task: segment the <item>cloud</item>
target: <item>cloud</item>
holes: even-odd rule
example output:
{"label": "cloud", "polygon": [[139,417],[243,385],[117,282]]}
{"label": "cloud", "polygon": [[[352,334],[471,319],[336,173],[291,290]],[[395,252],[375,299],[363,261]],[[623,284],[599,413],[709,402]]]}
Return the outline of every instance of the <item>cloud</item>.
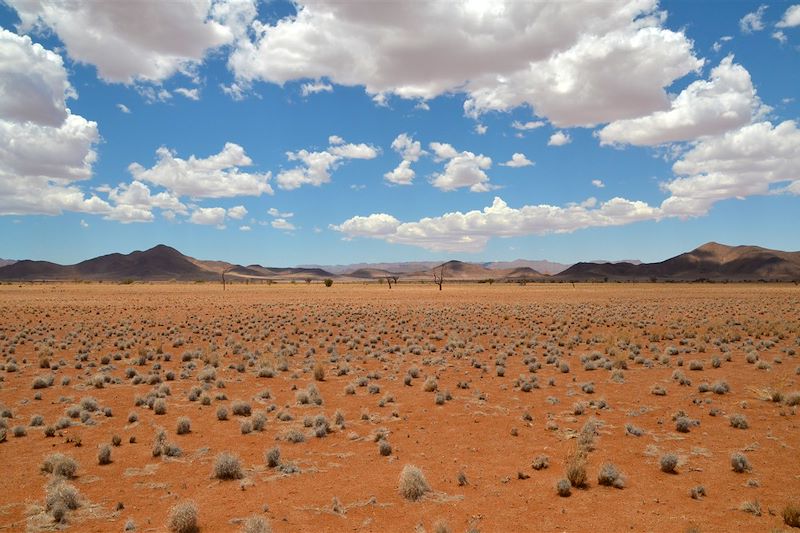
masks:
{"label": "cloud", "polygon": [[282,171],[276,176],[276,182],[281,189],[293,190],[305,185],[318,186],[330,182],[331,172],[337,168],[343,161],[350,159],[372,159],[378,156],[378,150],[371,145],[363,144],[353,144],[345,143],[341,137],[331,136],[329,140],[330,145],[327,150],[316,152],[311,152],[305,149],[294,152],[287,152],[288,161],[297,161],[301,163],[300,167]]}
{"label": "cloud", "polygon": [[603,181],[599,179],[593,179],[591,182],[591,184],[595,187],[599,188],[603,188],[606,186],[605,185]]}
{"label": "cloud", "polygon": [[240,205],[228,209],[226,214],[229,218],[240,220],[244,218],[248,212],[244,206]]}
{"label": "cloud", "polygon": [[200,100],[199,89],[195,88],[190,89],[181,87],[174,90],[174,92],[180,94],[188,99],[196,101]]}
{"label": "cloud", "polygon": [[67,98],[76,98],[77,94],[67,80],[67,74],[60,56],[36,43],[27,36],[19,36],[0,27],[0,215],[13,214],[59,214],[66,210],[90,213],[101,213],[110,211],[108,203],[95,196],[87,198],[75,182],[91,179],[93,165],[97,158],[95,147],[100,140],[97,124],[71,112],[66,105]]}
{"label": "cloud", "polygon": [[246,225],[243,225],[239,227],[239,230],[243,232],[247,232],[251,231],[252,228],[250,226]]}
{"label": "cloud", "polygon": [[800,26],[800,4],[796,4],[787,8],[782,18],[776,25],[776,27],[781,28],[789,28],[796,27]]}
{"label": "cloud", "polygon": [[740,19],[739,23],[741,31],[748,34],[754,32],[764,30],[763,16],[768,6],[762,5],[754,12],[749,13]]}
{"label": "cloud", "polygon": [[655,145],[678,141],[693,140],[701,136],[718,134],[748,124],[754,116],[761,114],[766,110],[757,96],[748,71],[740,65],[733,63],[733,55],[728,55],[712,70],[708,81],[700,80],[693,82],[674,98],[668,110],[637,118],[613,122],[598,132],[601,144],[616,144]]}
{"label": "cloud", "polygon": [[558,131],[553,133],[549,139],[547,144],[550,146],[562,146],[571,143],[572,140],[569,134],[562,131]]}
{"label": "cloud", "polygon": [[131,113],[131,111],[126,105],[119,103],[115,105],[122,113],[129,114]]}
{"label": "cloud", "polygon": [[302,95],[305,97],[309,96],[311,94],[316,94],[322,92],[333,92],[333,87],[329,84],[322,81],[315,81],[317,82],[303,84],[301,88]]}
{"label": "cloud", "polygon": [[451,191],[468,187],[471,192],[486,192],[490,190],[489,178],[485,172],[491,167],[492,159],[482,154],[477,155],[468,151],[458,152],[450,144],[433,142],[429,146],[434,151],[437,161],[447,160],[444,171],[440,173],[434,173],[431,177],[431,185],[443,191]]}
{"label": "cloud", "polygon": [[156,208],[174,213],[187,214],[187,207],[175,196],[167,192],[162,192],[152,195],[148,186],[135,180],[129,184],[122,184],[108,191],[108,200],[114,203],[114,208],[105,218],[125,223],[138,222],[151,222],[154,218],[151,209]]}
{"label": "cloud", "polygon": [[723,135],[702,140],[673,164],[673,172],[680,177],[663,184],[664,189],[672,196],[663,202],[662,208],[667,215],[698,216],[706,213],[714,203],[725,199],[770,194],[772,186],[786,184],[789,192],[793,192],[790,186],[798,181],[800,164],[800,131],[794,121],[785,121],[775,126],[769,122],[765,121],[746,126]]}
{"label": "cloud", "polygon": [[186,160],[176,157],[176,153],[163,146],[156,151],[157,161],[155,165],[148,169],[137,163],[129,164],[129,170],[135,179],[164,187],[179,196],[189,196],[195,198],[215,198],[245,196],[259,196],[263,194],[274,194],[269,182],[272,173],[249,173],[241,171],[241,167],[247,167],[253,164],[241,146],[233,143],[226,143],[221,152],[201,160],[193,155]]}
{"label": "cloud", "polygon": [[475,125],[475,132],[479,135],[483,135],[488,131],[488,127],[482,124],[479,123]]}
{"label": "cloud", "polygon": [[457,252],[478,252],[483,250],[490,238],[555,233],[569,233],[583,228],[614,226],[659,217],[658,209],[650,206],[643,202],[631,201],[621,198],[614,198],[594,208],[580,205],[561,207],[546,205],[526,205],[519,208],[513,208],[500,198],[496,196],[491,205],[481,211],[453,212],[437,217],[424,218],[415,222],[401,222],[393,216],[384,213],[365,216],[356,216],[330,228],[344,234],[346,238],[366,237],[380,239],[392,243],[411,245],[431,250]]}
{"label": "cloud", "polygon": [[283,218],[277,218],[271,221],[271,225],[273,228],[288,231],[292,231],[297,228],[290,222]]}
{"label": "cloud", "polygon": [[110,1],[69,2],[61,0],[9,0],[9,4],[16,10],[21,20],[20,29],[26,31],[51,29],[64,44],[70,57],[81,63],[94,65],[103,81],[129,83],[140,81],[159,83],[177,72],[190,73],[210,50],[232,42],[237,34],[241,34],[242,25],[249,22],[256,14],[254,3],[240,0],[223,1],[212,4],[211,0],[139,1],[126,2]]}
{"label": "cloud", "polygon": [[247,37],[237,41],[227,63],[240,84],[259,80],[281,85],[291,80],[325,80],[345,86],[361,86],[380,103],[390,95],[425,101],[447,93],[464,93],[467,97],[465,112],[476,117],[490,110],[507,110],[525,104],[559,127],[592,124],[643,115],[663,108],[669,102],[664,88],[703,65],[694,55],[691,41],[682,33],[663,28],[665,17],[655,0],[632,0],[620,2],[526,2],[510,1],[453,3],[449,1],[413,2],[345,2],[324,0],[297,3],[297,12],[274,23],[253,22]]}
{"label": "cloud", "polygon": [[384,174],[385,180],[396,185],[408,185],[412,184],[416,172],[411,168],[411,163],[418,161],[421,155],[425,154],[419,141],[414,141],[412,137],[405,133],[400,133],[393,141],[391,145],[392,149],[401,155],[402,159],[401,163],[393,170]]}
{"label": "cloud", "polygon": [[531,130],[539,128],[544,126],[547,124],[543,121],[538,120],[536,121],[530,121],[523,123],[519,121],[515,121],[511,123],[512,128],[519,130]]}
{"label": "cloud", "polygon": [[526,156],[522,153],[514,153],[509,161],[499,164],[502,166],[517,168],[529,166],[535,165],[532,161],[528,160]]}
{"label": "cloud", "polygon": [[192,213],[189,220],[192,224],[207,225],[211,225],[215,226],[219,229],[224,229],[224,224],[226,216],[226,210],[221,207],[212,207],[208,208],[196,208]]}
{"label": "cloud", "polygon": [[273,207],[274,208],[269,208],[267,212],[270,216],[280,218],[290,218],[294,216],[294,213],[290,212],[282,212],[277,209]]}
{"label": "cloud", "polygon": [[79,225],[80,223],[80,227],[84,229],[89,228],[89,225],[85,220],[81,219]]}
{"label": "cloud", "polygon": [[771,36],[773,38],[783,45],[787,43],[788,42],[788,38],[787,37],[783,31],[778,30],[772,33]]}

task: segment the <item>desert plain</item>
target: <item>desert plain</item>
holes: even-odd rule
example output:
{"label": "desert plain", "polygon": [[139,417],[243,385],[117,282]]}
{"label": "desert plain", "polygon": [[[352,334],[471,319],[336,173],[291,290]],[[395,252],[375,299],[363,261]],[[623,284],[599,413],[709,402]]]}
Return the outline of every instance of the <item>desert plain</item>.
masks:
{"label": "desert plain", "polygon": [[[403,284],[272,284],[165,284],[64,283],[0,285],[0,460],[0,531],[167,531],[178,526],[170,509],[191,499],[200,532],[255,531],[266,523],[272,531],[790,531],[792,511],[800,502],[800,358],[800,287],[792,284],[532,283],[524,284]],[[424,477],[411,488],[400,477],[407,464],[417,467]]]}

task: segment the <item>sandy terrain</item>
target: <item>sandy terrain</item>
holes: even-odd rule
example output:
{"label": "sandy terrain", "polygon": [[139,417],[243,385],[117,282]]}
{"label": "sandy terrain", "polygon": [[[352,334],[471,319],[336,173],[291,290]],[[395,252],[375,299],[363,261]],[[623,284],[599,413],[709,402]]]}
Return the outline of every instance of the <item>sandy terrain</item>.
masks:
{"label": "sandy terrain", "polygon": [[[0,445],[0,530],[122,531],[127,522],[138,531],[166,531],[170,506],[189,498],[196,502],[202,532],[237,531],[248,516],[263,516],[275,531],[435,531],[435,522],[445,520],[450,531],[767,531],[786,527],[781,514],[787,504],[800,502],[800,431],[796,405],[800,400],[800,287],[793,285],[688,285],[610,284],[446,285],[441,293],[432,285],[314,285],[230,286],[224,294],[219,285],[0,285],[0,396],[6,439]],[[45,494],[55,477],[40,470],[46,456],[56,452],[73,457],[79,465],[72,483],[80,493],[80,505],[57,524],[45,509]],[[564,498],[555,492],[569,454],[578,448],[586,458],[587,483]],[[417,502],[403,498],[397,482],[405,464],[419,466],[432,489]],[[216,455],[231,451],[241,460],[242,478],[225,481],[212,477]],[[622,474],[623,489],[598,484],[598,471],[608,461]],[[159,426],[180,455],[153,457],[153,442]],[[111,464],[98,465],[98,446],[111,443],[116,434],[122,443],[111,447]],[[659,461],[666,452],[678,455],[676,473],[662,473]],[[311,384],[318,389],[322,404],[298,404]],[[732,469],[731,454],[745,455],[750,467],[739,474]],[[266,417],[263,430],[242,434],[241,424]],[[278,445],[281,467],[269,468],[264,453]],[[233,415],[236,401],[249,403],[251,416]],[[192,431],[177,435],[178,418],[189,417]],[[389,456],[379,454],[379,433],[392,445]],[[534,470],[534,458],[546,455],[550,467]],[[701,484],[707,494],[693,500],[689,491]],[[746,502],[760,508],[760,517],[741,509]],[[286,440],[291,431],[305,435],[305,443]],[[437,391],[424,391],[429,376],[436,378]],[[313,377],[317,363],[324,369],[324,381]],[[228,409],[228,420],[218,420],[217,409]],[[30,426],[36,414],[43,416],[43,425]],[[412,366],[419,376],[403,383]],[[150,408],[164,401],[165,415]],[[71,426],[54,429],[62,417]]]}

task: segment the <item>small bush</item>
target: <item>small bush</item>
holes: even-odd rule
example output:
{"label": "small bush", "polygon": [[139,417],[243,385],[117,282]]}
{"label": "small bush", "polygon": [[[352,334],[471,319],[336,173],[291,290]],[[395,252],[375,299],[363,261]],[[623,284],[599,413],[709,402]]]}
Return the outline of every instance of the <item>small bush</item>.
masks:
{"label": "small bush", "polygon": [[331,287],[333,284],[333,280],[329,278],[326,278],[323,283],[324,283],[325,287]]}
{"label": "small bush", "polygon": [[422,498],[425,494],[431,490],[429,485],[423,473],[418,467],[406,463],[402,470],[399,479],[399,490],[402,496],[407,499],[412,501],[416,501]]}
{"label": "small bush", "polygon": [[571,482],[567,479],[560,479],[556,485],[556,490],[558,495],[562,497],[566,497],[570,496],[571,492]]}
{"label": "small bush", "polygon": [[216,456],[213,471],[213,477],[222,480],[230,480],[241,479],[243,475],[239,458],[231,453],[223,452]]}
{"label": "small bush", "polygon": [[632,424],[626,424],[625,428],[627,436],[628,435],[630,435],[638,437],[642,436],[644,434],[644,430]]}
{"label": "small bush", "polygon": [[782,515],[784,522],[787,526],[796,528],[800,528],[800,505],[793,504],[789,503],[783,508]]}
{"label": "small bush", "polygon": [[232,413],[237,416],[251,416],[251,407],[249,403],[242,401],[236,401],[232,402]]}
{"label": "small bush", "polygon": [[748,501],[743,502],[740,507],[741,510],[747,513],[752,514],[755,516],[761,516],[762,514],[761,508],[760,504],[757,499],[756,500]]}
{"label": "small bush", "polygon": [[265,458],[268,468],[275,468],[280,465],[280,451],[279,447],[275,446],[267,451],[265,454]]}
{"label": "small bush", "polygon": [[224,421],[228,419],[228,411],[226,407],[224,406],[219,406],[216,412],[217,419],[221,421]]}
{"label": "small bush", "polygon": [[438,383],[436,379],[432,376],[428,376],[425,381],[423,385],[423,390],[426,392],[432,392],[436,391],[438,387]]}
{"label": "small bush", "polygon": [[166,401],[162,398],[160,398],[155,400],[153,404],[153,410],[154,414],[158,415],[162,415],[166,414],[167,410],[167,406]]}
{"label": "small bush", "polygon": [[134,423],[138,421],[138,415],[135,411],[131,411],[128,416],[128,423]]}
{"label": "small bush", "polygon": [[40,469],[44,472],[52,474],[59,477],[70,479],[74,477],[78,468],[78,463],[71,457],[59,453],[55,453],[47,456]]}
{"label": "small bush", "polygon": [[535,457],[532,463],[532,468],[536,471],[546,469],[549,467],[549,457],[546,455],[540,455]]}
{"label": "small bush", "polygon": [[694,487],[693,487],[690,492],[692,500],[693,499],[700,499],[705,496],[706,496],[706,491],[704,487],[705,486],[699,485]]}
{"label": "small bush", "polygon": [[170,509],[167,526],[171,533],[195,533],[199,531],[198,522],[198,508],[194,501],[186,500],[177,504]]}
{"label": "small bush", "polygon": [[611,463],[604,463],[602,466],[598,474],[598,484],[605,486],[612,486],[621,489],[624,485],[624,481],[622,476],[616,466]]}
{"label": "small bush", "polygon": [[673,453],[667,453],[662,455],[660,459],[660,467],[662,472],[669,473],[675,473],[675,470],[678,464],[678,456]]}
{"label": "small bush", "polygon": [[240,532],[243,533],[271,533],[271,529],[268,523],[264,518],[257,516],[251,516],[243,523]]}
{"label": "small bush", "polygon": [[683,433],[687,433],[690,431],[692,424],[692,420],[687,417],[680,416],[676,420],[676,431]]}
{"label": "small bush", "polygon": [[179,435],[187,434],[191,432],[191,420],[187,417],[180,417],[177,421],[176,433]]}
{"label": "small bush", "polygon": [[378,444],[380,456],[387,456],[391,455],[392,451],[392,447],[390,443],[385,439],[381,439]]}
{"label": "small bush", "polygon": [[744,454],[737,452],[731,455],[731,466],[734,472],[741,473],[749,471],[752,468],[748,460]]}
{"label": "small bush", "polygon": [[110,444],[104,444],[99,447],[98,454],[98,465],[107,465],[111,463],[111,454],[112,450]]}
{"label": "small bush", "polygon": [[566,477],[572,486],[578,488],[585,486],[587,480],[586,461],[586,453],[579,449],[570,454],[567,458],[565,468],[566,466],[565,473]]}
{"label": "small bush", "polygon": [[748,429],[749,425],[747,420],[745,416],[740,414],[732,414],[729,420],[731,427],[739,429]]}
{"label": "small bush", "polygon": [[27,434],[25,427],[21,425],[17,425],[12,429],[12,433],[14,437],[18,437],[17,438],[26,436]]}
{"label": "small bush", "polygon": [[325,370],[324,366],[321,361],[317,361],[313,369],[313,376],[316,381],[324,381],[325,377]]}
{"label": "small bush", "polygon": [[[46,492],[46,510],[52,513],[59,522],[63,520],[63,516],[66,510],[74,510],[80,507],[80,494],[77,488],[61,479],[47,485]],[[56,517],[57,513],[62,516]]]}

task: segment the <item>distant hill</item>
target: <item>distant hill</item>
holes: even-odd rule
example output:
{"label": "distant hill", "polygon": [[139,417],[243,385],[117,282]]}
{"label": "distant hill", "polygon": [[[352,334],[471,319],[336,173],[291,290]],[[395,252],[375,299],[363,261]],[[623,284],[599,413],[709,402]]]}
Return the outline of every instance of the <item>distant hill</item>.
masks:
{"label": "distant hill", "polygon": [[0,267],[6,266],[12,264],[16,262],[16,260],[2,259],[0,259]]}
{"label": "distant hill", "polygon": [[216,260],[201,260],[187,256],[166,245],[159,245],[147,250],[123,254],[115,253],[94,258],[72,265],[61,265],[45,261],[21,260],[0,267],[0,280],[105,280],[180,281],[219,280],[224,271],[227,280],[310,281],[333,278],[345,281],[360,281],[384,279],[389,275],[398,276],[401,281],[432,281],[434,272],[444,268],[446,280],[454,281],[591,280],[729,280],[733,281],[760,280],[800,281],[800,252],[784,252],[753,246],[728,246],[711,242],[691,251],[658,263],[618,262],[612,263],[580,262],[552,276],[547,275],[529,265],[540,263],[552,270],[557,263],[520,260],[509,262],[471,263],[453,260],[445,262],[380,263],[388,268],[377,268],[377,264],[336,272],[319,267],[267,267],[255,264],[244,266]]}
{"label": "distant hill", "polygon": [[565,264],[543,260],[530,260],[519,259],[512,261],[490,262],[482,264],[490,269],[497,270],[502,270],[520,268],[526,267],[534,270],[539,273],[549,275],[557,274],[565,270],[571,266],[570,264]]}
{"label": "distant hill", "polygon": [[636,265],[629,263],[578,263],[554,277],[569,280],[609,279],[614,280],[645,280],[649,279],[689,281],[702,279],[740,281],[768,280],[789,281],[800,280],[800,252],[786,252],[767,249],[755,246],[731,246],[710,242],[696,249],[658,263],[644,263]]}

